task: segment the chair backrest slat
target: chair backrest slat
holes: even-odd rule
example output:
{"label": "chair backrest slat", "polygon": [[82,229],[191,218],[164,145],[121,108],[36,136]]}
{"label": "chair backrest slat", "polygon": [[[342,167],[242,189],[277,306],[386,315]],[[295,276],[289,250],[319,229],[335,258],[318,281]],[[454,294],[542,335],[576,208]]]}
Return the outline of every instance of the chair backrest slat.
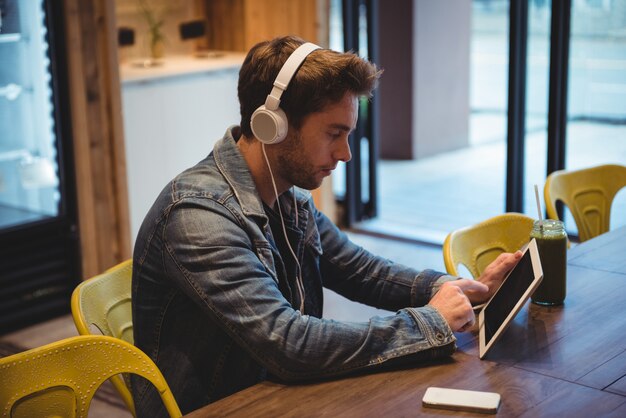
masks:
{"label": "chair backrest slat", "polygon": [[559,219],[556,204],[559,200],[564,203],[571,212],[578,230],[580,241],[585,241],[608,231],[610,227],[611,209],[612,203],[616,195],[626,184],[626,166],[610,164],[577,170],[561,170],[553,172],[547,177],[544,189],[544,195],[548,217],[552,219]]}
{"label": "chair backrest slat", "polygon": [[459,275],[458,267],[463,264],[475,278],[480,276],[486,267],[503,252],[513,252],[519,249],[528,242],[534,221],[533,219],[525,215],[517,213],[508,213],[496,216],[474,225],[454,231],[446,237],[443,247],[444,263],[448,274]]}

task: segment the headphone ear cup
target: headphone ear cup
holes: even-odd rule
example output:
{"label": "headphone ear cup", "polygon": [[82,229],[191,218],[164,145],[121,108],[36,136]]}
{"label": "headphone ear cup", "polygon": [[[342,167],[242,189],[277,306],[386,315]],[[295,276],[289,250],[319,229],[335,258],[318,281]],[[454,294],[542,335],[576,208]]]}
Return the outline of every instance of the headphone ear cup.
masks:
{"label": "headphone ear cup", "polygon": [[288,123],[287,118],[283,110],[279,108],[275,110],[270,110],[263,105],[256,109],[251,118],[251,128],[254,135],[260,142],[267,144],[276,144],[284,140],[287,134],[288,128]]}

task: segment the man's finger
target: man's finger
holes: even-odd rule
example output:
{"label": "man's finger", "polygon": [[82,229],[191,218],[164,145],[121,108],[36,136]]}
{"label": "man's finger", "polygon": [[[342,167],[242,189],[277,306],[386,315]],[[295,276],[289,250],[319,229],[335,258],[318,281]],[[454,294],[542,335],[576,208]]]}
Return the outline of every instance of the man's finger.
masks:
{"label": "man's finger", "polygon": [[488,292],[490,287],[476,280],[468,279],[462,279],[452,282],[452,283],[460,288],[464,293],[468,291],[483,292]]}
{"label": "man's finger", "polygon": [[460,332],[465,332],[467,331],[474,326],[476,322],[475,316],[472,312],[472,315],[470,319],[457,331]]}
{"label": "man's finger", "polygon": [[510,254],[508,253],[504,253],[498,257],[494,266],[499,270],[509,270],[516,265],[520,258],[522,253],[519,250],[514,253]]}

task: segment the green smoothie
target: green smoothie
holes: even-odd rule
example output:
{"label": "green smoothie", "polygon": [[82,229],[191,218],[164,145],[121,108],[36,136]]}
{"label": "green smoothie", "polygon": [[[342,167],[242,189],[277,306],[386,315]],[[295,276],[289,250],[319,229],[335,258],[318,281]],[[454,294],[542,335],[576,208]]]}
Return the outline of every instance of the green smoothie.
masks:
{"label": "green smoothie", "polygon": [[536,220],[530,236],[536,239],[544,276],[543,280],[537,289],[531,297],[532,302],[541,305],[559,305],[563,303],[566,295],[566,266],[567,236],[562,222],[554,220],[543,220],[541,224]]}

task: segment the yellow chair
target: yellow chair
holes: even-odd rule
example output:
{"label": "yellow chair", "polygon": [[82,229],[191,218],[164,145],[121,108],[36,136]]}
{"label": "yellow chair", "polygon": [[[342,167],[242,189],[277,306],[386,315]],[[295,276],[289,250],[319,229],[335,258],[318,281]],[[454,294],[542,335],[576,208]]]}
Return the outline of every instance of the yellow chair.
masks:
{"label": "yellow chair", "polygon": [[580,241],[585,241],[609,230],[611,205],[615,196],[626,184],[626,166],[618,165],[602,165],[585,169],[571,171],[561,170],[551,173],[547,178],[544,188],[544,196],[548,217],[552,219],[559,219],[556,208],[556,202],[561,201],[569,208],[578,229]]}
{"label": "yellow chair", "polygon": [[[73,320],[80,335],[93,335],[91,326],[97,327],[101,334],[121,339],[131,344],[134,344],[132,321],[131,296],[132,260],[129,259],[107,270],[103,273],[81,283],[74,290],[71,300],[71,308]],[[112,383],[133,415],[136,416],[134,404],[130,388],[130,384],[126,376],[116,375],[110,378]]]}
{"label": "yellow chair", "polygon": [[91,401],[97,389],[105,380],[119,373],[132,373],[142,376],[155,386],[170,416],[178,418],[182,415],[167,383],[157,367],[148,356],[134,346],[116,338],[92,335],[72,337],[0,359],[0,416],[14,418],[29,417],[87,417]]}
{"label": "yellow chair", "polygon": [[444,241],[443,252],[445,267],[448,273],[452,275],[459,275],[458,270],[459,265],[464,265],[475,278],[479,277],[487,266],[503,252],[513,252],[524,246],[529,240],[530,233],[533,227],[534,219],[519,213],[507,213],[496,216],[472,226],[466,227],[455,231],[449,234]]}

